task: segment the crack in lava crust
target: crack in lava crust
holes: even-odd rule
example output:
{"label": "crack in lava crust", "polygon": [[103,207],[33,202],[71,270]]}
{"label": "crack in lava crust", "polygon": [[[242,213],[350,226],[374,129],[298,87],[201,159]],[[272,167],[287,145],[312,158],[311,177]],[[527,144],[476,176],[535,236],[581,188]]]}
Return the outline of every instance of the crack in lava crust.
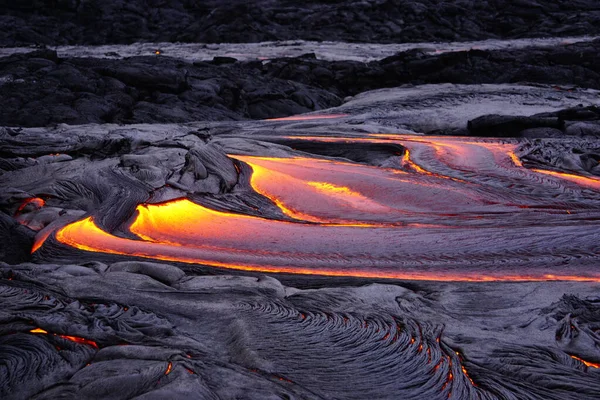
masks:
{"label": "crack in lava crust", "polygon": [[599,232],[597,224],[598,213],[589,200],[599,196],[588,183],[594,179],[555,173],[551,177],[523,168],[515,153],[516,143],[454,138],[425,138],[396,135],[359,139],[374,141],[397,141],[409,150],[397,157],[401,169],[381,168],[342,161],[304,157],[278,158],[232,155],[252,168],[251,185],[254,191],[272,200],[293,221],[283,221],[213,210],[184,199],[153,205],[140,205],[129,230],[143,240],[122,239],[99,229],[91,217],[68,225],[56,233],[59,242],[82,250],[200,264],[245,271],[373,278],[455,281],[543,281],[547,280],[600,281],[600,275],[589,268],[597,262]]}

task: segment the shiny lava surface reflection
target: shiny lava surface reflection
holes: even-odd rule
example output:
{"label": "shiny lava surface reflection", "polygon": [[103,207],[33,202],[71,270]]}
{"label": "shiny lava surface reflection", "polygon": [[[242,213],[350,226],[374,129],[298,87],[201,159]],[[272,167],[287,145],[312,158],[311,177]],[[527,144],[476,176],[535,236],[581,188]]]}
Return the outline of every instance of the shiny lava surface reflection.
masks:
{"label": "shiny lava surface reflection", "polygon": [[600,273],[589,267],[595,264],[600,234],[597,203],[600,195],[597,179],[569,174],[524,168],[516,154],[517,142],[467,138],[372,135],[365,138],[293,137],[332,145],[336,142],[396,143],[407,150],[390,160],[390,166],[369,166],[341,159],[302,157],[262,157],[246,155],[230,155],[251,168],[250,187],[257,193],[271,200],[287,218],[286,220],[217,211],[184,199],[158,204],[139,205],[129,229],[140,240],[126,239],[101,230],[91,217],[69,224],[55,234],[59,242],[81,250],[206,265],[215,267],[258,272],[375,278],[453,281],[543,281],[547,280],[600,281]]}

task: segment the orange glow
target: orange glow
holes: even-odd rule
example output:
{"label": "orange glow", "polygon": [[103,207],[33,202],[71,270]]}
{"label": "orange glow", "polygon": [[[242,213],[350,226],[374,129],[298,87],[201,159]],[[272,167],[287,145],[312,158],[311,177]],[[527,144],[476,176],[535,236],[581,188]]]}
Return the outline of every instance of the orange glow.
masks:
{"label": "orange glow", "polygon": [[[80,337],[67,335],[63,335],[54,333],[53,336],[55,336],[78,343],[83,344],[89,345],[95,348],[99,348],[98,347],[97,343],[91,340]],[[40,328],[36,328],[29,331],[30,333],[41,334],[50,334],[45,330]]]}
{"label": "orange glow", "polygon": [[[231,157],[249,165],[252,170],[250,185],[254,191],[271,200],[287,218],[279,220],[213,210],[184,199],[159,204],[139,205],[129,229],[139,240],[126,239],[101,230],[91,217],[69,224],[56,232],[56,241],[80,250],[204,265],[212,267],[251,272],[408,280],[486,282],[493,281],[565,281],[600,282],[600,273],[591,271],[556,274],[543,270],[455,267],[460,263],[447,245],[451,241],[457,245],[468,245],[472,227],[496,228],[499,216],[518,213],[531,204],[520,204],[512,197],[507,200],[486,187],[486,180],[505,177],[523,187],[534,174],[520,167],[514,143],[498,143],[470,138],[426,137],[403,135],[387,135],[385,140],[380,137],[348,139],[343,140],[383,141],[398,140],[408,148],[401,161],[418,173],[396,174],[394,170],[345,161],[304,157],[277,158],[236,155]],[[439,258],[440,264],[431,266],[419,259],[429,252]],[[519,250],[518,237],[508,237],[507,242]],[[461,178],[442,175],[451,171]],[[323,137],[325,141],[341,140],[334,137]],[[494,240],[492,231],[484,240]]]}
{"label": "orange glow", "polygon": [[515,165],[515,166],[519,167],[523,167],[523,165],[521,161],[517,155],[513,152],[512,151],[508,153],[509,156]]}
{"label": "orange glow", "polygon": [[33,246],[32,247],[31,252],[32,254],[40,248],[47,239],[53,232],[53,230],[50,230],[46,229],[48,230],[43,230],[39,232],[38,233],[35,237]]}
{"label": "orange glow", "polygon": [[[299,221],[327,224],[339,224],[349,226],[381,226],[381,224],[362,223],[360,216],[355,219],[327,217],[330,209],[345,209],[363,212],[389,213],[392,209],[382,205],[361,193],[346,186],[330,182],[308,180],[315,177],[331,178],[344,182],[344,174],[352,173],[371,174],[376,173],[375,169],[343,162],[321,160],[306,158],[276,158],[241,156],[232,156],[246,163],[252,168],[251,185],[255,191],[273,201],[284,214]],[[299,211],[302,206],[307,211]]]}
{"label": "orange glow", "polygon": [[532,169],[530,170],[539,173],[544,174],[559,178],[570,181],[582,186],[588,187],[593,189],[600,190],[600,179],[572,174],[554,171],[538,169]]}
{"label": "orange glow", "polygon": [[83,338],[74,336],[64,335],[58,335],[54,335],[62,338],[65,339],[82,344],[86,344],[91,346],[98,349],[98,345],[93,341]]}
{"label": "orange glow", "polygon": [[409,149],[406,149],[404,156],[402,158],[402,163],[407,166],[414,170],[415,172],[427,175],[432,175],[432,174],[422,168],[415,163],[410,159],[410,153]]}
{"label": "orange glow", "polygon": [[278,118],[266,119],[266,121],[301,121],[314,120],[329,119],[333,119],[342,118],[348,116],[348,114],[331,114],[327,115],[300,115]]}
{"label": "orange glow", "polygon": [[165,375],[171,374],[170,373],[172,370],[172,362],[169,362],[167,368],[165,372]]}
{"label": "orange glow", "polygon": [[21,213],[27,205],[32,204],[33,204],[38,208],[42,208],[45,204],[45,200],[41,199],[41,198],[36,197],[34,198],[30,198],[23,200],[23,201],[17,210],[17,214]]}
{"label": "orange glow", "polygon": [[[328,269],[316,267],[286,266],[244,263],[234,263],[218,260],[225,258],[218,248],[211,248],[204,246],[193,246],[182,244],[173,244],[163,239],[150,242],[120,238],[109,234],[99,229],[94,223],[90,217],[68,225],[57,232],[56,237],[61,243],[86,251],[151,258],[168,261],[198,264],[227,269],[256,272],[345,277],[374,278],[404,280],[485,282],[496,281],[565,281],[600,282],[600,276],[540,275],[496,275],[480,273],[464,273],[458,274],[436,271],[411,272],[378,270],[368,270],[356,268],[336,269]],[[194,218],[190,218],[190,212],[197,214],[196,208],[202,211],[207,210],[186,200],[180,200],[166,205],[138,207],[139,215],[134,224],[140,227],[149,222],[148,218],[159,224],[172,218],[177,221],[177,213],[170,213],[168,208],[174,206],[188,211],[182,213],[189,218],[187,222],[198,221]],[[225,223],[226,219],[215,219],[213,224],[205,230],[199,228],[196,233],[209,232],[219,224],[221,231],[226,230],[245,219],[252,220],[256,217],[242,216],[235,216],[240,219],[232,219]],[[181,232],[182,238],[186,238],[186,227],[174,222],[170,228]],[[250,258],[252,254],[239,251],[242,259]],[[237,250],[222,248],[222,252],[234,252]],[[209,214],[228,214],[210,210]],[[287,224],[281,221],[272,221],[278,224]],[[229,234],[236,237],[236,231]],[[213,255],[212,259],[205,256]],[[199,226],[204,225],[199,220]],[[195,230],[193,226],[187,229]]]}
{"label": "orange glow", "polygon": [[473,386],[477,386],[476,385],[472,379],[469,375],[468,372],[465,367],[461,365],[461,368],[463,373],[468,379]]}
{"label": "orange glow", "polygon": [[[399,178],[395,171],[376,167],[341,161],[326,160],[302,157],[288,158],[278,158],[243,156],[236,155],[231,157],[249,165],[253,171],[250,181],[252,188],[258,193],[272,200],[284,214],[298,221],[356,227],[390,227],[399,226],[440,227],[438,224],[416,224],[406,220],[416,212],[429,213],[431,209],[441,209],[450,197],[452,206],[468,202],[473,205],[472,195],[467,197],[455,190],[450,191],[427,177],[426,181],[418,177],[411,179]],[[420,195],[425,190],[426,194]]]}
{"label": "orange glow", "polygon": [[[352,265],[337,269],[329,259],[321,260],[321,255],[314,259],[307,253],[302,256],[298,265],[285,265],[291,261],[284,257],[284,264],[270,265],[264,260],[278,261],[285,253],[278,250],[282,246],[294,245],[293,240],[303,245],[311,236],[315,228],[323,231],[307,247],[318,246],[327,248],[337,242],[345,243],[356,238],[357,233],[352,227],[314,226],[283,221],[265,220],[261,218],[211,210],[186,200],[178,200],[158,205],[137,206],[138,216],[130,227],[131,231],[144,239],[144,241],[126,239],[111,235],[99,229],[90,217],[68,225],[56,232],[56,239],[60,242],[81,250],[151,258],[169,261],[198,264],[243,271],[296,274],[408,280],[487,282],[494,281],[565,281],[600,282],[600,277],[595,275],[583,276],[540,274],[521,275],[489,274],[482,272],[457,274],[444,271],[403,271],[384,269],[365,269]],[[240,236],[248,243],[246,248],[241,247]],[[304,267],[311,260],[315,267]],[[378,230],[365,230],[365,232],[373,232]]]}
{"label": "orange glow", "polygon": [[572,358],[578,361],[579,361],[588,367],[597,368],[595,369],[600,369],[600,363],[595,363],[589,362],[576,356],[571,355]]}

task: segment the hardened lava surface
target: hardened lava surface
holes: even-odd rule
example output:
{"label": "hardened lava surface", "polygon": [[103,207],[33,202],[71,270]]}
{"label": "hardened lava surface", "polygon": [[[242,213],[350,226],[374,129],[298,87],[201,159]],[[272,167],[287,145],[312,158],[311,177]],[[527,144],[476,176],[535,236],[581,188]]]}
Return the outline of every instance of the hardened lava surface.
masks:
{"label": "hardened lava surface", "polygon": [[[565,108],[593,100],[595,91],[562,92],[552,87],[429,85],[365,94],[326,114],[262,121],[157,125],[96,125],[1,129],[0,234],[4,263],[0,264],[0,397],[11,399],[99,398],[324,399],[595,399],[600,391],[600,344],[599,251],[600,149],[596,138],[581,132],[596,132],[597,107]],[[410,129],[425,125],[479,131],[485,126],[513,137],[423,136]],[[471,120],[466,104],[484,104],[491,115]],[[415,104],[417,91],[426,97],[421,105],[445,117],[437,121]],[[552,106],[543,106],[546,96],[554,98]]]}

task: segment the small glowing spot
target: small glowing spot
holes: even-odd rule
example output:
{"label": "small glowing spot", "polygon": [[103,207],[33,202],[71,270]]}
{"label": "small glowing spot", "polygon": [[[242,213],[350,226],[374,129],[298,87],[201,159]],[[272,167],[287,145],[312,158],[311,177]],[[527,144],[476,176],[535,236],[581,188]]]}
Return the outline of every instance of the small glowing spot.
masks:
{"label": "small glowing spot", "polygon": [[165,375],[171,374],[170,373],[172,370],[172,362],[169,362],[167,368],[165,372]]}
{"label": "small glowing spot", "polygon": [[274,375],[278,380],[290,383],[292,383],[294,382],[282,376],[276,375]]}
{"label": "small glowing spot", "polygon": [[40,328],[36,328],[31,330],[30,329],[30,333],[36,333],[47,334],[48,332]]}
{"label": "small glowing spot", "polygon": [[472,379],[469,375],[465,367],[463,366],[461,366],[462,371],[465,376],[466,377],[467,377],[470,382],[473,386],[477,386],[476,385]]}

